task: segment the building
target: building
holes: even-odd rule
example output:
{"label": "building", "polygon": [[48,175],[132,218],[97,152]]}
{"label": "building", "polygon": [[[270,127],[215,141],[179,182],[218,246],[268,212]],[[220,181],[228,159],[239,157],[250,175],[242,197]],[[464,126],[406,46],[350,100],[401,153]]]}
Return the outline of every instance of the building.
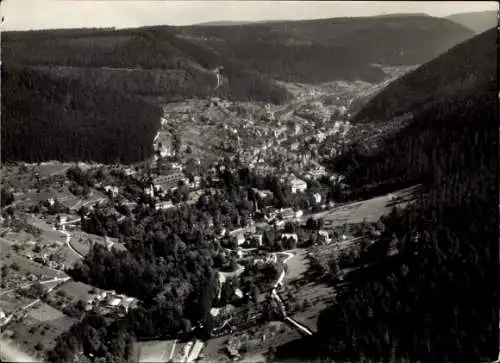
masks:
{"label": "building", "polygon": [[221,297],[221,294],[222,288],[224,284],[226,281],[225,275],[223,273],[219,272],[218,275],[218,293],[217,291],[218,299],[222,298]]}
{"label": "building", "polygon": [[131,309],[135,308],[137,305],[138,300],[136,298],[130,297],[126,297],[121,301],[121,305],[125,310],[127,312]]}
{"label": "building", "polygon": [[246,240],[244,232],[243,231],[235,234],[230,235],[237,240],[236,241],[236,242],[238,246],[239,246],[245,243]]}
{"label": "building", "polygon": [[59,215],[56,222],[56,229],[58,230],[65,231],[65,223],[67,222],[68,218],[68,217],[64,215]]}
{"label": "building", "polygon": [[292,219],[296,217],[296,215],[292,208],[285,208],[280,210],[279,215],[282,220],[288,220]]}
{"label": "building", "polygon": [[169,132],[159,132],[156,136],[153,141],[153,144],[155,152],[159,153],[160,157],[164,158],[173,155],[173,139]]}
{"label": "building", "polygon": [[315,135],[315,136],[318,142],[320,143],[324,141],[326,137],[325,133],[321,132],[320,132]]}
{"label": "building", "polygon": [[122,299],[116,296],[110,296],[107,301],[107,305],[111,307],[118,307],[121,303]]}
{"label": "building", "polygon": [[234,292],[236,297],[239,299],[241,299],[245,296],[244,295],[241,289],[237,288]]}
{"label": "building", "polygon": [[278,259],[277,260],[277,255],[275,253],[271,253],[266,256],[266,258],[265,262],[267,263],[271,263],[273,264],[277,263]]}
{"label": "building", "polygon": [[166,175],[162,175],[154,179],[153,184],[155,189],[158,190],[162,190],[164,191],[172,189],[178,187],[180,181],[186,180],[185,179],[185,177],[183,173],[177,172],[176,172]]}
{"label": "building", "polygon": [[273,131],[275,139],[276,138],[277,138],[283,134],[287,131],[287,127],[285,126],[282,127],[277,129],[276,129]]}
{"label": "building", "polygon": [[277,221],[275,223],[276,228],[280,229],[284,227],[285,225],[285,221],[281,220]]}
{"label": "building", "polygon": [[291,184],[291,192],[294,194],[298,192],[304,192],[306,189],[307,191],[307,184],[304,180],[300,179],[295,176],[293,176],[289,179],[289,183]]}
{"label": "building", "polygon": [[173,205],[172,201],[168,200],[170,201],[165,201],[156,203],[155,205],[155,209],[157,210],[161,210],[168,209],[172,207],[173,207]]}
{"label": "building", "polygon": [[315,193],[313,196],[313,198],[316,205],[317,203],[317,205],[321,203],[322,199],[321,195],[319,193]]}
{"label": "building", "polygon": [[257,195],[262,199],[271,198],[273,197],[273,193],[269,190],[261,190],[254,188],[252,188],[253,192]]}
{"label": "building", "polygon": [[193,181],[194,182],[190,183],[190,187],[194,189],[196,189],[200,188],[201,184],[201,177],[199,176],[195,176],[193,177]]}
{"label": "building", "polygon": [[3,326],[8,324],[13,317],[13,315],[12,314],[6,315],[6,314],[1,308],[0,311],[0,327],[4,327]]}
{"label": "building", "polygon": [[137,173],[136,172],[134,169],[133,169],[129,167],[130,168],[125,168],[124,170],[124,174],[127,176],[131,176]]}
{"label": "building", "polygon": [[254,233],[256,234],[252,234],[249,236],[249,240],[251,240],[257,247],[261,247],[263,242],[263,235],[258,233]]}
{"label": "building", "polygon": [[107,186],[104,186],[104,191],[109,194],[113,197],[115,197],[119,194],[119,190],[118,187],[109,185],[105,185]]}
{"label": "building", "polygon": [[324,243],[329,244],[331,241],[331,239],[329,235],[328,231],[324,230],[319,230],[318,233],[318,239],[320,243]]}

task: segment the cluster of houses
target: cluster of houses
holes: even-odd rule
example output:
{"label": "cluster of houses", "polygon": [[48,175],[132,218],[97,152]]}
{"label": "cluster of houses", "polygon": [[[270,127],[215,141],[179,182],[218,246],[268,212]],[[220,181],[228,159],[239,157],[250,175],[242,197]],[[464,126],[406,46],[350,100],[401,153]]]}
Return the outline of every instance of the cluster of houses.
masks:
{"label": "cluster of houses", "polygon": [[131,309],[133,309],[137,306],[138,300],[135,298],[117,294],[113,291],[109,292],[107,291],[103,291],[93,296],[87,301],[86,310],[89,311],[94,310],[98,310],[100,314],[107,315],[113,313],[127,313]]}

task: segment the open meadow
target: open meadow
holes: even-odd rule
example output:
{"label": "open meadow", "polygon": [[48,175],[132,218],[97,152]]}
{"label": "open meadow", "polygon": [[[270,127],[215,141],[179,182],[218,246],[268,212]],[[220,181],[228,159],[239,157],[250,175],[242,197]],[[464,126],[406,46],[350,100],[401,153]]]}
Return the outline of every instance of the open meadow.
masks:
{"label": "open meadow", "polygon": [[38,303],[34,307],[29,309],[26,316],[22,322],[16,322],[9,326],[9,330],[13,333],[13,338],[22,345],[23,350],[33,355],[40,357],[43,352],[52,349],[55,345],[56,337],[68,330],[77,320],[67,316],[61,312],[44,303]]}

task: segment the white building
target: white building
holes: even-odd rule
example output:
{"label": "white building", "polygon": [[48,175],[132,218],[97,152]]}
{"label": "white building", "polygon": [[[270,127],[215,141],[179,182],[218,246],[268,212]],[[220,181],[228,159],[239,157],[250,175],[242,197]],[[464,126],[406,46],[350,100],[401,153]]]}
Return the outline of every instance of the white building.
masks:
{"label": "white building", "polygon": [[172,201],[168,200],[170,201],[166,201],[160,202],[155,204],[155,209],[158,210],[162,210],[167,209],[173,207],[173,205]]}
{"label": "white building", "polygon": [[294,176],[290,179],[291,188],[291,192],[294,194],[298,192],[304,192],[306,189],[307,191],[307,184],[305,181]]}
{"label": "white building", "polygon": [[245,243],[246,240],[244,234],[242,233],[238,233],[240,234],[236,234],[236,241],[238,246],[239,246]]}
{"label": "white building", "polygon": [[322,199],[321,195],[319,193],[315,193],[313,196],[314,200],[316,204],[320,204]]}
{"label": "white building", "polygon": [[218,275],[218,298],[219,300],[221,298],[221,294],[222,288],[224,284],[226,281],[226,279],[223,273],[219,272]]}
{"label": "white building", "polygon": [[331,242],[331,239],[329,235],[328,231],[324,230],[319,230],[318,233],[318,235],[320,242],[328,244]]}
{"label": "white building", "polygon": [[229,232],[229,236],[235,238],[238,245],[238,246],[244,243],[245,241],[245,232],[249,232],[244,228],[239,228]]}
{"label": "white building", "polygon": [[119,191],[118,187],[109,185],[106,185],[104,188],[105,192],[109,193],[114,197],[118,195]]}

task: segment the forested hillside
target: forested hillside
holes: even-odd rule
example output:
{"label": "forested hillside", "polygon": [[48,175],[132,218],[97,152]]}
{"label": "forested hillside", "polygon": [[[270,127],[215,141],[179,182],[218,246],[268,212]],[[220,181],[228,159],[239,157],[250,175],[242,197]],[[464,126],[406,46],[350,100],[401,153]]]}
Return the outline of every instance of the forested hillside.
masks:
{"label": "forested hillside", "polygon": [[3,161],[23,160],[29,162],[36,162],[50,160],[71,161],[78,160],[111,163],[118,161],[125,163],[137,162],[152,155],[152,140],[160,125],[161,109],[144,101],[135,99],[104,89],[82,86],[78,81],[66,79],[54,80],[36,70],[20,67],[8,67],[2,66],[2,93],[1,98],[2,124],[1,137]]}
{"label": "forested hillside", "polygon": [[[375,361],[468,362],[493,361],[498,355],[498,172],[498,116],[496,67],[483,68],[482,80],[464,91],[438,99],[416,115],[414,123],[390,140],[379,154],[359,162],[348,179],[356,197],[366,194],[363,185],[371,182],[386,185],[386,192],[407,183],[422,182],[424,194],[419,196],[418,202],[404,210],[395,210],[383,221],[385,229],[379,245],[383,256],[390,245],[398,247],[400,254],[347,278],[355,281],[339,293],[337,303],[320,314],[318,340],[324,357],[344,361],[360,361],[364,357]],[[423,67],[434,67],[442,61],[453,74],[463,63],[462,72],[466,73],[467,63],[458,58],[452,63],[448,54]],[[488,49],[467,48],[461,46],[454,51],[483,58],[482,64],[496,63],[496,59],[488,59]],[[485,39],[481,37],[468,43],[472,47]],[[394,96],[395,92],[390,85],[386,94]],[[406,96],[404,92],[398,95],[403,102]],[[448,79],[449,74],[443,74],[441,78]],[[418,69],[409,79],[420,73]]]}
{"label": "forested hillside", "polygon": [[[285,88],[278,85],[266,75],[257,73],[244,62],[226,59],[200,43],[178,38],[169,27],[146,27],[148,28],[117,30],[109,29],[75,30],[62,30],[6,33],[2,44],[3,64],[18,64],[36,67],[52,77],[77,79],[89,86],[105,87],[129,95],[155,97],[164,102],[180,99],[220,96],[234,100],[249,101],[254,100],[281,103],[289,99],[290,95]],[[220,88],[216,89],[216,77],[210,70],[221,65],[225,67],[225,77],[228,81]]]}
{"label": "forested hillside", "polygon": [[423,65],[416,70],[392,82],[388,87],[378,94],[354,117],[354,121],[362,122],[367,121],[386,121],[393,117],[409,112],[417,111],[421,106],[427,106],[433,102],[440,102],[443,98],[471,90],[486,81],[496,80],[498,64],[498,46],[497,42],[498,32],[495,28],[456,46],[441,56]]}
{"label": "forested hillside", "polygon": [[291,21],[256,23],[229,27],[225,26],[196,26],[176,28],[175,31],[187,39],[199,41],[215,50],[225,58],[241,60],[258,72],[283,81],[312,83],[329,81],[358,79],[375,82],[383,79],[385,72],[372,64],[395,65],[411,65],[424,63],[441,54],[453,46],[473,36],[473,32],[448,20],[422,15],[416,16],[396,15],[391,17],[353,18],[340,18],[304,21]]}

